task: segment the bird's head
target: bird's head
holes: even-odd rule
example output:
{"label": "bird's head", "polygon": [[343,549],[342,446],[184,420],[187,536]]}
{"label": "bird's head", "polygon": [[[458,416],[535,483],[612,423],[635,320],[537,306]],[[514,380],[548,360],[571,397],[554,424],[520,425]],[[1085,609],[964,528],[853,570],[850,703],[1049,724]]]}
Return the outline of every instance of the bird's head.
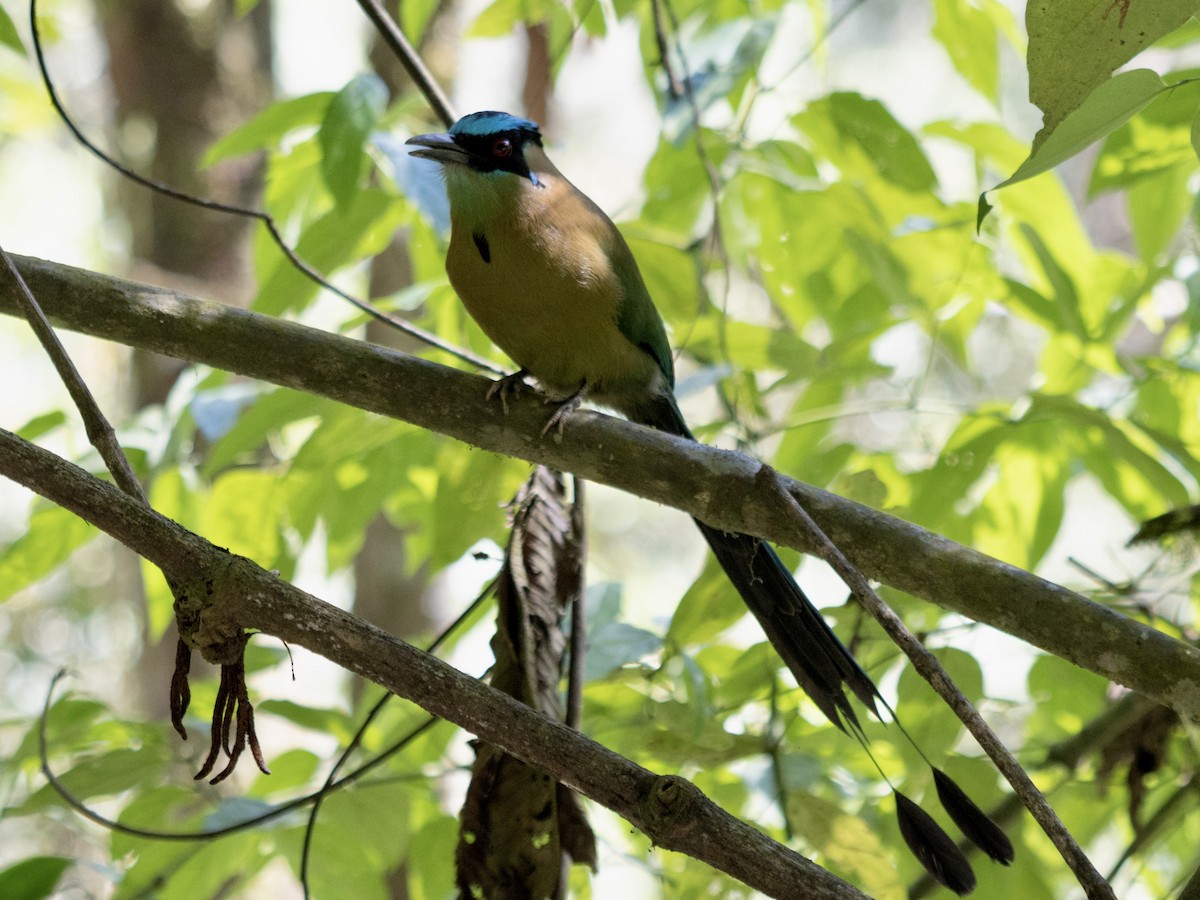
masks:
{"label": "bird's head", "polygon": [[432,133],[410,137],[405,143],[421,148],[412,152],[413,156],[432,160],[442,164],[448,174],[461,167],[482,175],[515,175],[538,186],[539,181],[526,156],[527,150],[533,147],[541,148],[541,135],[537,124],[504,112],[484,111],[470,114],[458,120],[447,133]]}

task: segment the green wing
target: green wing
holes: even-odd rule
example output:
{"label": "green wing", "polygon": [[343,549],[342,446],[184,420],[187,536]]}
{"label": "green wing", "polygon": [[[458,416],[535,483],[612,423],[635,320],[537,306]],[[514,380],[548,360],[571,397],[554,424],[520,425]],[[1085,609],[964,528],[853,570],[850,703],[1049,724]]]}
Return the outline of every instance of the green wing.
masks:
{"label": "green wing", "polygon": [[617,244],[612,254],[613,266],[624,292],[618,315],[618,329],[627,339],[653,357],[672,389],[675,382],[672,353],[662,320],[648,292],[631,251],[618,231],[616,235]]}

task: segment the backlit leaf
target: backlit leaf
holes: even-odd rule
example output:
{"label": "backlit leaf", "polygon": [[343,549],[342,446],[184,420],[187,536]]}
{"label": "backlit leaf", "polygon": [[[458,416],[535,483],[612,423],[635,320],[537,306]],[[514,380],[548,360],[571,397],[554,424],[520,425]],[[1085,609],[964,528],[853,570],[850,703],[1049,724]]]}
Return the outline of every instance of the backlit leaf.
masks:
{"label": "backlit leaf", "polygon": [[364,150],[368,139],[386,104],[387,90],[381,79],[372,73],[356,77],[334,96],[327,108],[318,133],[318,140],[322,150],[321,169],[325,181],[339,208],[348,208],[358,191],[360,179],[367,160]]}

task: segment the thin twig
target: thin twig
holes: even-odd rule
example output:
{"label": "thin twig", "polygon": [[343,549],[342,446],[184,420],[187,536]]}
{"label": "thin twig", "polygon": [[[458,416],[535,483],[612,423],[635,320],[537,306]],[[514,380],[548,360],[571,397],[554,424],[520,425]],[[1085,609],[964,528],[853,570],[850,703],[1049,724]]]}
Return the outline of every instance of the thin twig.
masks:
{"label": "thin twig", "polygon": [[817,555],[829,564],[850,589],[852,594],[880,624],[891,638],[910,659],[914,667],[930,684],[965,725],[1010,784],[1058,850],[1091,900],[1116,900],[1112,889],[1085,854],[1021,766],[954,683],[935,656],[928,651],[878,595],[867,580],[833,543],[798,501],[781,483],[772,468],[763,465],[759,477],[780,500],[806,542],[815,545]]}
{"label": "thin twig", "polygon": [[377,0],[358,0],[358,4],[376,28],[379,34],[403,66],[410,77],[429,103],[438,118],[448,127],[457,119],[449,99],[419,55],[398,26]]}
{"label": "thin twig", "polygon": [[783,768],[783,759],[781,748],[786,727],[780,723],[779,690],[778,678],[773,675],[771,679],[770,694],[769,716],[764,735],[774,789],[777,799],[777,806],[783,821],[785,838],[790,843],[794,838],[795,832],[788,801],[788,791]]}
{"label": "thin twig", "polygon": [[667,34],[667,27],[663,7],[663,0],[653,0],[652,4],[656,45],[659,51],[660,63],[667,78],[669,95],[672,100],[678,99],[683,95],[684,87],[674,70],[670,57],[670,49]]}

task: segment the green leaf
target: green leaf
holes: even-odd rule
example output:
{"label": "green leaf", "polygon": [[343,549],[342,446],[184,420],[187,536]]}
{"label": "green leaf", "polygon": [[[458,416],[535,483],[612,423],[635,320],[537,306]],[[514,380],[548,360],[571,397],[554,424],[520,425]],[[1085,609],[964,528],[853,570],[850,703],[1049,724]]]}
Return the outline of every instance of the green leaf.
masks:
{"label": "green leaf", "polygon": [[747,610],[714,558],[709,554],[702,574],[683,597],[673,616],[666,636],[668,643],[678,646],[707,643],[726,628],[746,615]]}
{"label": "green leaf", "polygon": [[903,895],[903,882],[900,875],[892,866],[880,865],[880,859],[887,856],[880,834],[865,821],[844,811],[838,804],[802,791],[791,791],[786,796],[789,823],[806,842],[820,852],[823,864],[845,877],[872,897],[897,896]]}
{"label": "green leaf", "polygon": [[364,74],[353,79],[337,94],[329,105],[318,133],[318,140],[322,151],[321,166],[322,175],[339,208],[346,208],[352,203],[358,191],[361,175],[368,158],[365,149],[367,141],[386,105],[388,93],[383,81],[375,74]]}
{"label": "green leaf", "polygon": [[774,327],[708,317],[699,321],[688,333],[688,350],[702,359],[720,359],[738,368],[753,370],[776,369],[800,376],[810,373],[819,363],[818,351],[790,331]]}
{"label": "green leaf", "polygon": [[[390,240],[405,213],[405,206],[381,191],[368,189],[357,192],[348,207],[332,210],[307,227],[296,246],[296,253],[310,265],[327,276],[346,265],[382,249]],[[319,290],[317,285],[274,250],[274,267],[264,279],[254,303],[255,310],[272,315],[303,308]]]}
{"label": "green leaf", "polygon": [[16,433],[26,441],[32,441],[65,423],[66,419],[65,413],[59,409],[33,418],[17,429]]}
{"label": "green leaf", "polygon": [[703,165],[690,144],[675,144],[663,138],[659,143],[646,169],[647,196],[638,222],[643,237],[652,236],[661,241],[673,241],[680,246],[692,241],[703,212],[709,205],[711,200]]}
{"label": "green leaf", "polygon": [[[76,799],[83,800],[116,795],[128,790],[137,790],[162,780],[166,762],[160,746],[140,750],[116,749],[84,759],[65,772],[59,772],[59,780]],[[18,809],[23,813],[29,813],[64,803],[56,790],[47,784],[29,797]]]}
{"label": "green leaf", "polygon": [[925,126],[922,130],[925,135],[940,137],[950,140],[969,148],[982,160],[1002,169],[1015,169],[1028,153],[1026,144],[1000,125],[992,123],[965,123],[954,121],[936,121]]}
{"label": "green leaf", "polygon": [[427,27],[432,23],[435,14],[441,5],[440,0],[406,0],[399,8],[398,12],[401,28],[412,44],[420,46]]}
{"label": "green leaf", "polygon": [[556,0],[496,0],[488,4],[471,24],[467,31],[466,38],[504,37],[510,34],[519,22],[538,23],[551,19],[560,8]]}
{"label": "green leaf", "polygon": [[1075,736],[1092,717],[1097,715],[1110,703],[1106,698],[1107,682],[1102,678],[1067,661],[1048,654],[1039,656],[1030,669],[1027,681],[1031,718],[1036,724],[1037,732],[1048,745],[1058,738]]}
{"label": "green leaf", "polygon": [[1200,84],[1193,80],[1196,69],[1171,75],[1172,81],[1177,85],[1155,97],[1141,112],[1106,137],[1097,156],[1088,188],[1089,196],[1094,196],[1104,191],[1127,187],[1176,165],[1189,162],[1195,167],[1196,155],[1191,142],[1191,126],[1200,96]]}
{"label": "green leaf", "polygon": [[[426,803],[416,801],[425,794],[415,794],[402,784],[389,784],[385,782],[361,789],[337,792],[327,797],[319,821],[319,842],[314,845],[314,851],[320,855],[321,865],[310,866],[309,889],[313,897],[351,897],[366,900],[384,900],[393,895],[387,889],[385,880],[404,854],[409,852],[414,819],[428,808]],[[414,873],[427,870],[427,856],[411,850]],[[436,848],[439,853],[446,852],[449,866],[453,870],[454,843]],[[294,860],[299,856],[289,853]]]}
{"label": "green leaf", "polygon": [[262,393],[250,405],[242,406],[236,419],[209,451],[202,470],[205,476],[211,477],[226,467],[252,459],[268,440],[289,426],[307,418],[319,416],[332,405],[314,396],[281,388],[273,389],[262,387]]}
{"label": "green leaf", "polygon": [[764,52],[777,28],[777,19],[762,8],[756,17],[738,16],[714,23],[705,40],[692,42],[687,50],[689,91],[679,96],[668,96],[662,113],[662,132],[670,140],[680,142],[692,131],[697,114],[703,119],[710,109],[725,107],[728,103],[737,106],[748,80],[759,67]]}
{"label": "green leaf", "polygon": [[971,495],[973,486],[982,478],[996,449],[1003,442],[1010,426],[997,410],[985,407],[959,420],[955,430],[946,441],[935,465],[914,477],[909,515],[914,521],[960,542],[971,543],[973,536],[971,525],[964,516],[963,499]]}
{"label": "green leaf", "polygon": [[[1026,180],[1050,170],[1124,124],[1168,87],[1156,73],[1146,69],[1137,69],[1117,75],[1096,89],[1079,108],[1070,113],[1040,144],[1035,143],[1033,151],[1012,176],[989,190],[994,191]],[[986,217],[986,190],[979,199],[979,221]]]}
{"label": "green leaf", "polygon": [[1042,110],[1044,124],[1033,143],[1035,153],[1069,115],[1091,99],[1090,95],[1109,78],[1110,74],[1160,38],[1182,25],[1196,10],[1195,0],[1159,0],[1155,2],[1136,2],[1125,0],[1057,0],[1053,3],[1041,2],[1026,4],[1026,23],[1029,39],[1027,60],[1030,84],[1029,99]]}
{"label": "green leaf", "polygon": [[662,639],[657,635],[623,622],[612,622],[598,628],[589,625],[588,636],[588,651],[585,661],[585,680],[589,682],[607,677],[610,673],[627,665],[636,663],[662,650]]}
{"label": "green leaf", "polygon": [[[944,703],[937,699],[928,682],[911,667],[906,665],[901,671],[897,689],[897,713],[905,728],[925,754],[936,760],[950,751],[962,732],[962,724],[952,710]],[[975,657],[963,651],[951,648],[942,648],[934,651],[938,660],[952,681],[970,702],[977,703],[983,691],[982,669]],[[913,751],[911,763],[919,765],[917,754]]]}
{"label": "green leaf", "polygon": [[63,872],[71,865],[71,860],[63,857],[49,856],[39,856],[26,859],[0,872],[0,896],[10,900],[39,900],[50,896]]}
{"label": "green leaf", "polygon": [[[97,701],[76,699],[68,695],[56,701],[51,709],[47,722],[47,729],[54,752],[66,756],[80,749],[91,746],[95,739],[93,730],[97,722],[106,712],[105,706]],[[34,769],[40,761],[38,724],[34,722],[21,742],[20,746],[1,762],[4,767]]]}
{"label": "green leaf", "polygon": [[67,510],[56,506],[45,506],[32,513],[27,530],[0,553],[0,600],[6,600],[17,592],[45,578],[66,562],[75,551],[99,535],[98,530]]}
{"label": "green leaf", "polygon": [[698,274],[694,259],[688,252],[660,241],[643,239],[627,234],[626,239],[636,259],[646,287],[660,313],[667,322],[677,325],[682,322],[689,323],[694,319],[697,306]]}
{"label": "green leaf", "polygon": [[[184,472],[177,468],[171,467],[160,470],[149,487],[149,496],[152,507],[161,514],[188,527],[196,521],[199,505],[194,483],[190,483]],[[174,597],[160,569],[142,557],[140,561],[146,599],[147,629],[151,640],[159,640],[174,620]]]}
{"label": "green leaf", "polygon": [[767,695],[780,667],[780,659],[769,643],[764,641],[744,650],[730,646],[712,645],[703,648],[697,655],[697,660],[713,677],[713,705],[720,709],[736,708],[750,701],[761,698]]}
{"label": "green leaf", "polygon": [[1190,142],[1197,157],[1200,157],[1200,109],[1199,108],[1193,117],[1191,124],[1190,135]]}
{"label": "green leaf", "polygon": [[[133,900],[150,896],[163,897],[162,890],[174,872],[199,851],[203,844],[147,840],[116,832],[111,835],[112,859],[136,858],[136,864],[125,870],[113,900]],[[173,786],[147,787],[136,793],[118,816],[120,823],[147,829],[167,831],[200,831],[203,825],[202,805],[197,803],[194,790]]]}
{"label": "green leaf", "polygon": [[826,151],[834,163],[844,167],[850,164],[852,172],[874,173],[910,192],[931,191],[938,181],[923,151],[912,134],[899,123],[881,102],[852,92],[838,92],[814,104],[797,120],[811,123],[813,114],[825,113],[836,130],[840,146],[826,143]]}
{"label": "green leaf", "polygon": [[[199,830],[202,825],[206,804],[197,803],[196,792],[180,783],[146,788],[133,797],[120,813],[116,820],[123,824],[149,830],[162,829],[184,830],[192,828]],[[144,839],[114,831],[112,835],[112,848],[116,859],[139,846],[165,846],[164,842],[146,841]]]}
{"label": "green leaf", "polygon": [[523,0],[494,0],[485,7],[471,24],[466,37],[471,38],[480,38],[503,37],[510,34],[523,16]]}
{"label": "green leaf", "polygon": [[1195,159],[1190,159],[1138,181],[1129,187],[1128,196],[1131,228],[1139,255],[1148,265],[1155,265],[1176,236],[1194,200],[1188,189],[1188,182],[1196,168]]}
{"label": "green leaf", "polygon": [[300,127],[317,127],[325,117],[335,95],[331,92],[320,92],[274,103],[264,109],[247,122],[223,137],[209,147],[203,156],[202,165],[207,167],[226,159],[253,152],[271,149],[277,146],[285,135]]}
{"label": "green leaf", "polygon": [[458,836],[458,822],[453,816],[443,816],[426,823],[412,838],[411,856],[415,859],[429,860],[430,864],[422,866],[414,872],[410,884],[412,900],[437,900],[454,894],[454,867],[452,863]]}
{"label": "green leaf", "polygon": [[1052,292],[1050,307],[1055,313],[1054,321],[1060,330],[1069,332],[1082,340],[1090,338],[1087,329],[1080,313],[1079,291],[1070,274],[1060,264],[1037,231],[1026,225],[1021,225],[1021,233],[1031,249]]}
{"label": "green leaf", "polygon": [[0,46],[5,46],[24,56],[26,51],[12,20],[4,8],[0,5]]}
{"label": "green leaf", "polygon": [[[1069,401],[1060,400],[1055,404],[1060,410],[1057,414],[1060,420],[1075,425],[1076,431],[1082,431],[1085,424],[1092,439],[1083,456],[1086,466],[1099,480],[1111,498],[1122,505],[1134,519],[1146,519],[1161,512],[1164,505],[1182,507],[1191,502],[1187,488],[1171,468],[1163,464],[1161,447],[1138,429],[1121,420],[1113,420],[1103,413]],[[1039,398],[1039,405],[1049,406],[1055,398]]]}
{"label": "green leaf", "polygon": [[165,884],[153,890],[153,896],[159,900],[192,900],[199,897],[216,897],[224,895],[247,896],[259,893],[249,889],[250,879],[270,858],[260,851],[260,837],[251,831],[226,836],[206,842],[178,864],[165,869],[162,874]]}
{"label": "green leaf", "polygon": [[[291,523],[307,538],[320,520],[327,531],[327,559],[333,570],[350,564],[361,545],[367,526],[383,509],[403,524],[418,523],[421,542],[430,540],[425,522],[429,515],[433,497],[413,487],[414,470],[437,470],[436,455],[444,445],[424,432],[387,419],[329,404],[320,424],[295,456],[286,486]],[[407,547],[406,559],[413,568],[423,561],[412,546]]]}
{"label": "green leaf", "polygon": [[1156,42],[1156,48],[1165,49],[1176,49],[1188,46],[1200,40],[1200,21],[1194,15],[1176,29]]}
{"label": "green leaf", "polygon": [[1071,433],[1064,434],[1060,422],[1052,421],[1033,422],[1011,429],[1006,439],[997,449],[990,463],[996,470],[996,481],[986,493],[979,507],[980,519],[976,528],[975,546],[981,551],[1028,570],[1038,563],[1052,544],[1062,523],[1065,506],[1065,490],[1072,467],[1072,454],[1079,448]]}
{"label": "green leaf", "polygon": [[260,798],[279,796],[290,798],[310,784],[325,761],[309,750],[293,749],[277,754],[273,754],[270,760],[270,775],[259,773],[248,793],[250,797]]}
{"label": "green leaf", "polygon": [[[217,830],[237,825],[267,813],[272,809],[271,805],[258,799],[242,796],[225,798],[215,810],[204,817],[204,826],[206,830]],[[272,771],[275,771],[274,759],[272,759]]]}
{"label": "green leaf", "polygon": [[935,20],[932,34],[945,47],[956,68],[971,86],[994,102],[998,99],[998,37],[995,22],[990,15],[968,0],[934,0]]}
{"label": "green leaf", "polygon": [[277,715],[300,727],[328,735],[333,738],[343,740],[351,736],[353,729],[348,718],[344,712],[336,709],[305,706],[288,700],[268,699],[256,705],[256,712]]}
{"label": "green leaf", "polygon": [[436,486],[432,504],[426,513],[426,527],[423,534],[412,537],[412,546],[415,552],[423,551],[434,568],[439,569],[457,560],[482,537],[500,537],[504,522],[503,506],[515,493],[526,474],[526,467],[497,454],[465,452],[459,446],[444,444],[436,464]]}
{"label": "green leaf", "polygon": [[278,474],[267,469],[235,469],[227,472],[217,479],[203,503],[198,531],[215,544],[253,560],[266,568],[279,568],[283,549],[279,501],[282,491]]}

